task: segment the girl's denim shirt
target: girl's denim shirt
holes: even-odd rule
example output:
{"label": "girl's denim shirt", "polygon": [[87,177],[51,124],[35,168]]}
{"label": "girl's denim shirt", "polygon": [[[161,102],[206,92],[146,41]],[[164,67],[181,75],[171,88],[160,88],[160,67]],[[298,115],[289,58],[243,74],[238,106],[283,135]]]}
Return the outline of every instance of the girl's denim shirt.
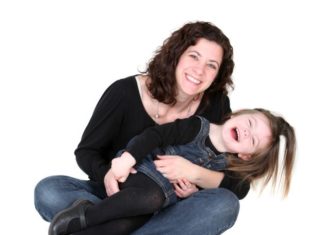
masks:
{"label": "girl's denim shirt", "polygon": [[155,155],[177,155],[181,156],[190,161],[198,165],[211,170],[218,171],[226,169],[226,158],[224,153],[218,154],[218,155],[208,147],[205,145],[206,139],[209,134],[209,128],[210,124],[208,120],[202,117],[198,116],[201,121],[201,127],[199,131],[194,140],[186,144],[182,145],[172,146],[168,146],[164,148],[158,148],[148,155],[143,159],[142,163],[138,164],[136,168],[139,171],[145,174],[154,180],[162,189],[165,195],[166,199],[164,207],[171,205],[179,200],[174,192],[172,184],[158,171],[156,169],[153,161],[156,159]]}

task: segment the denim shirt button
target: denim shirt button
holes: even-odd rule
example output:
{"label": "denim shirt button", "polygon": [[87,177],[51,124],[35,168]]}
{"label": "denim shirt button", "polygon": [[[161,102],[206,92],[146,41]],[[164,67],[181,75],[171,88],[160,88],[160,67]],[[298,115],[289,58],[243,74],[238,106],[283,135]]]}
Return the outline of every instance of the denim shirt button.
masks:
{"label": "denim shirt button", "polygon": [[208,157],[210,161],[211,160],[214,158],[212,158],[212,154],[210,153],[208,153]]}

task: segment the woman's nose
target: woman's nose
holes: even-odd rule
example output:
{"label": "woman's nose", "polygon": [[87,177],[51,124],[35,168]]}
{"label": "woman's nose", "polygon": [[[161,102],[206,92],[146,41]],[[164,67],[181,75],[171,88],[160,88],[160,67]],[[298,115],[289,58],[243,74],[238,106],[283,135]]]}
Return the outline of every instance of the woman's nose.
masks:
{"label": "woman's nose", "polygon": [[197,63],[194,69],[196,74],[199,75],[203,74],[204,70],[204,65],[201,63]]}

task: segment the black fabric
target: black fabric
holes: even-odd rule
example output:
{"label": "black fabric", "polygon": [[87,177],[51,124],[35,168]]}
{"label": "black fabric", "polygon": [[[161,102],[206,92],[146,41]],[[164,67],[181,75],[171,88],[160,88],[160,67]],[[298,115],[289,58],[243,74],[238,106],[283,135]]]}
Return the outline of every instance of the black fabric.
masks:
{"label": "black fabric", "polygon": [[[201,128],[202,123],[200,118],[196,116],[192,116],[185,119],[178,119],[174,122],[159,125],[146,129],[142,134],[135,137],[129,142],[125,149],[127,151],[135,158],[138,163],[148,154],[152,152],[155,148],[160,147],[158,148],[165,147],[171,145],[173,146],[186,144],[194,140],[198,134]],[[217,154],[221,154],[215,147],[208,136],[206,139],[205,145],[211,149]],[[145,143],[145,145],[142,144]]]}
{"label": "black fabric", "polygon": [[132,154],[132,155],[138,162],[150,153],[157,147],[165,147],[171,145],[180,145],[188,143],[194,139],[198,133],[201,127],[201,121],[197,116],[193,116],[185,119],[178,119],[174,122],[169,123],[148,128],[141,134],[132,139],[128,144],[125,150]]}
{"label": "black fabric", "polygon": [[124,218],[110,221],[106,223],[90,227],[85,230],[71,234],[74,235],[125,235],[129,235],[130,231],[134,231],[139,228],[143,225],[150,219],[152,215],[140,215],[142,216],[130,217]]}
{"label": "black fabric", "polygon": [[[91,227],[105,223],[110,230],[109,234],[119,234],[119,230],[130,233],[136,228],[141,226],[147,221],[143,218],[150,218],[153,213],[161,209],[164,203],[165,199],[163,192],[157,184],[152,179],[139,172],[136,174],[131,174],[127,179],[125,183],[120,184],[120,191],[113,195],[90,207],[88,207],[85,214],[87,227]],[[135,218],[142,215],[147,215],[139,219]],[[123,225],[122,221],[129,221]],[[108,225],[111,221],[115,221],[109,225]]]}
{"label": "black fabric", "polygon": [[[77,162],[81,169],[88,175],[91,180],[99,182],[103,182],[104,177],[108,170],[110,162],[119,150],[124,149],[131,138],[140,133],[145,129],[156,124],[150,116],[146,112],[142,104],[136,81],[135,76],[131,76],[126,78],[118,80],[109,86],[100,99],[86,128],[83,134],[80,142],[75,152]],[[211,122],[216,123],[220,122],[225,115],[231,111],[228,97],[220,93],[216,93],[209,101],[207,106],[201,104],[195,114],[202,116]],[[240,181],[232,178],[228,179],[226,174],[220,186],[232,190],[240,200],[246,195],[249,189],[249,184],[244,187],[237,187]]]}

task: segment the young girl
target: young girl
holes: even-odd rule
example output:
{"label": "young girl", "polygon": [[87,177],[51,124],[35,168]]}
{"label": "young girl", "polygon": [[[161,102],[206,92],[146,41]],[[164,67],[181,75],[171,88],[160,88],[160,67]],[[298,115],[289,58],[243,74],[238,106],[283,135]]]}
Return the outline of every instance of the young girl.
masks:
{"label": "young girl", "polygon": [[[165,176],[163,170],[158,171],[155,166],[154,161],[157,155],[170,154],[177,154],[198,165],[216,171],[234,171],[237,178],[250,183],[259,178],[266,177],[265,185],[272,177],[276,183],[279,163],[279,156],[280,135],[286,138],[283,169],[285,173],[284,184],[284,195],[288,194],[295,153],[295,136],[293,128],[281,117],[274,115],[265,109],[246,109],[234,113],[221,125],[209,123],[204,117],[195,116],[159,126],[151,127],[132,139],[120,156],[114,159],[110,171],[121,182],[120,187],[121,191],[95,205],[85,200],[76,202],[72,207],[57,214],[51,223],[49,231],[49,235],[68,234],[79,231],[85,228],[115,220],[153,213],[164,207],[171,205],[179,200],[171,184]],[[212,181],[204,181],[197,178],[194,183],[202,188],[213,188],[219,186]],[[132,232],[130,228],[125,228],[125,234]],[[133,168],[134,166],[139,173],[130,175],[131,172],[135,173]],[[108,234],[115,234],[113,230]]]}

